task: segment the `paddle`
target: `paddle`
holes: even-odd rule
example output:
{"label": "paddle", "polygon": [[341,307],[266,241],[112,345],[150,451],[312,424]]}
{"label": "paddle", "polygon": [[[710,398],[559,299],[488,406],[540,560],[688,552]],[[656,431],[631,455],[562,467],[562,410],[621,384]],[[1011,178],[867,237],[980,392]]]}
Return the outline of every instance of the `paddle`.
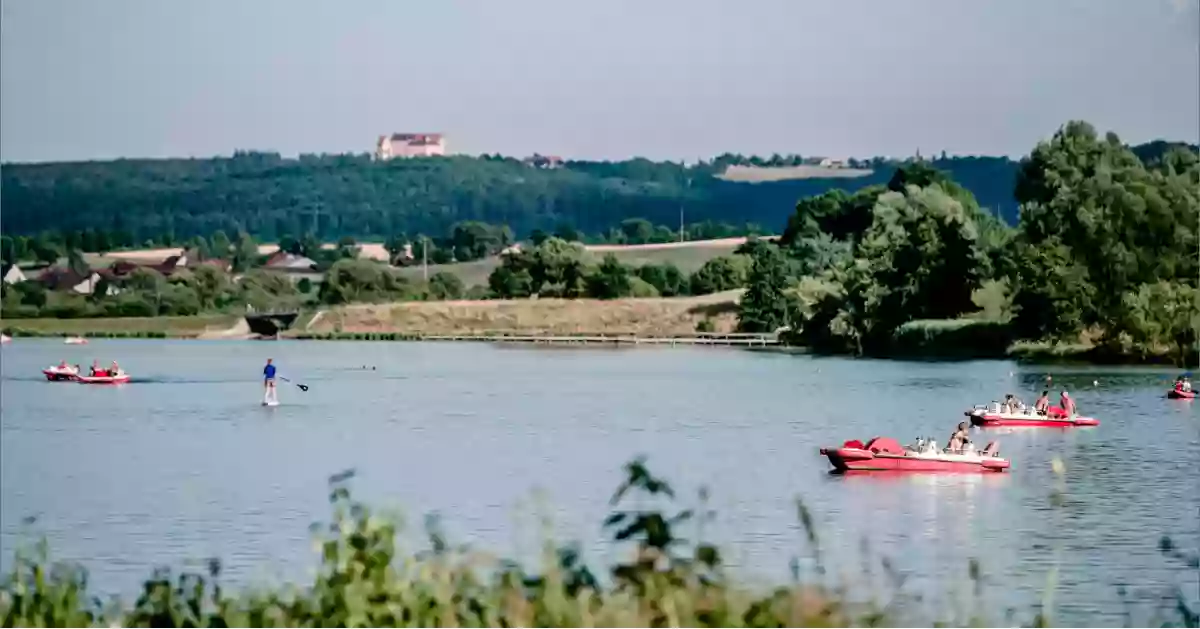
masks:
{"label": "paddle", "polygon": [[296,385],[302,392],[307,392],[309,388],[306,384],[295,383],[285,377],[279,376],[279,379]]}

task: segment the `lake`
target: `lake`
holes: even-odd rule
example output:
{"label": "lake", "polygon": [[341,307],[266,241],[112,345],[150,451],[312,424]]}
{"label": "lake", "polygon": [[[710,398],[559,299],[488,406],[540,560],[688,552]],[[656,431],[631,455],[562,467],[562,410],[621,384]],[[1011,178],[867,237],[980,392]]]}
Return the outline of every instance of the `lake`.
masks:
{"label": "lake", "polygon": [[[969,602],[968,560],[978,558],[985,579],[981,605],[997,618],[1011,607],[1027,618],[1046,590],[1048,573],[1057,562],[1056,620],[1068,624],[1121,625],[1128,610],[1144,619],[1178,586],[1195,596],[1198,572],[1161,555],[1157,541],[1166,534],[1193,554],[1200,546],[1197,465],[1200,461],[1200,410],[1190,402],[1164,399],[1175,372],[1143,368],[1027,367],[1004,361],[908,362],[822,358],[715,348],[553,349],[485,344],[93,340],[89,346],[64,346],[61,341],[18,339],[0,349],[0,562],[7,568],[18,543],[45,535],[55,557],[83,562],[98,590],[131,596],[155,565],[192,566],[217,555],[233,583],[306,582],[316,562],[308,526],[328,518],[327,477],[352,467],[354,494],[376,506],[401,508],[416,539],[425,513],[438,513],[452,541],[519,557],[532,557],[545,534],[538,513],[552,518],[556,538],[582,540],[594,567],[618,555],[599,530],[625,462],[644,453],[652,470],[670,480],[689,507],[703,485],[718,516],[704,534],[723,545],[733,570],[753,580],[784,582],[792,556],[813,567],[794,501],[800,497],[815,516],[826,567],[850,580],[862,576],[865,554],[874,561],[873,578],[883,587],[878,561],[886,556],[906,579],[903,590],[943,609],[952,595]],[[1013,392],[1032,403],[1047,372],[1076,398],[1082,413],[1100,418],[1100,427],[1076,429],[974,430],[976,442],[996,439],[1013,466],[1008,475],[831,476],[818,447],[885,434],[906,443],[926,434],[943,443],[966,409]],[[136,381],[120,388],[45,382],[39,370],[62,359],[87,366],[95,358],[106,364],[116,358]],[[281,382],[280,407],[261,407],[261,367],[270,355],[282,375],[311,386],[307,393]],[[1051,507],[1054,456],[1066,465],[1064,506]]]}

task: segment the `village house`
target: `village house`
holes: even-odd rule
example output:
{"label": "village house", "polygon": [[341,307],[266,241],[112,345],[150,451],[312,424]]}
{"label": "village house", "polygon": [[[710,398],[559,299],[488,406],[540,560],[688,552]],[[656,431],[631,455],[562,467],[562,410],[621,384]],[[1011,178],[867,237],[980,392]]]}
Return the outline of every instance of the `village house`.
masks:
{"label": "village house", "polygon": [[49,290],[64,292],[70,291],[83,295],[92,295],[101,278],[101,274],[93,270],[87,275],[82,275],[70,269],[52,267],[47,269],[36,279]]}
{"label": "village house", "polygon": [[9,264],[2,269],[2,280],[4,284],[13,285],[25,281],[27,278],[21,268],[15,264]]}
{"label": "village house", "polygon": [[118,260],[109,267],[108,272],[112,278],[124,279],[135,270],[139,268],[145,268],[153,270],[167,277],[171,276],[177,272],[188,269],[192,269],[204,266],[209,266],[224,272],[229,272],[232,263],[228,260],[216,259],[197,261],[193,252],[186,250],[180,254],[170,256],[161,262],[152,264],[138,263],[125,260]]}
{"label": "village house", "polygon": [[443,134],[437,133],[394,133],[389,136],[380,136],[377,141],[375,153],[376,159],[384,161],[396,158],[439,156],[446,154],[446,146]]}
{"label": "village house", "polygon": [[292,254],[284,251],[276,251],[264,262],[263,269],[271,272],[283,274],[294,282],[298,282],[305,277],[314,282],[320,282],[324,275],[317,270],[317,263],[311,259],[301,255]]}
{"label": "village house", "polygon": [[846,168],[846,160],[842,159],[828,158],[822,158],[818,165],[825,168]]}

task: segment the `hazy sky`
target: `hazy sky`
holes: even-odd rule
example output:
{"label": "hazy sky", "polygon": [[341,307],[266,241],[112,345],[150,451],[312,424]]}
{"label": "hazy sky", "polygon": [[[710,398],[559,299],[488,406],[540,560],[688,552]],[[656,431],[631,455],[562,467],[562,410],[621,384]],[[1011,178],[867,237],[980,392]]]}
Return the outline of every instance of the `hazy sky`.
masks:
{"label": "hazy sky", "polygon": [[1070,118],[1084,118],[1133,142],[1159,138],[1200,140],[1200,0],[375,0],[2,0],[0,7],[0,160],[13,161],[228,154],[239,148],[302,153],[370,151],[378,134],[394,131],[444,131],[453,152],[615,158],[634,156],[691,160],[729,152],[850,156],[931,154],[1023,154]]}

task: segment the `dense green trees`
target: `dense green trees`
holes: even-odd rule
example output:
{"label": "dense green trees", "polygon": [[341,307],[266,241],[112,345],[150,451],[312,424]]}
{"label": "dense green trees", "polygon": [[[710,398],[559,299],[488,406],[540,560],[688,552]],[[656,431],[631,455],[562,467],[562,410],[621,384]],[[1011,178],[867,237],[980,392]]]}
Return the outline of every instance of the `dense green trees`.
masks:
{"label": "dense green trees", "polygon": [[1187,352],[1195,344],[1197,275],[1200,271],[1200,165],[1196,152],[1175,148],[1153,157],[1149,168],[1112,133],[1101,139],[1087,122],[1071,122],[1050,140],[1039,144],[1022,166],[1016,185],[1016,195],[1021,204],[1021,230],[1015,242],[1015,322],[1022,335],[1069,339],[1085,332],[1121,352],[1158,353],[1168,350]]}
{"label": "dense green trees", "polygon": [[[86,251],[142,245],[148,238],[163,246],[179,246],[189,237],[246,232],[267,243],[310,232],[329,242],[343,235],[384,240],[396,234],[448,234],[456,223],[475,221],[508,226],[522,237],[536,229],[571,240],[611,231],[643,242],[666,239],[665,225],[677,230],[681,208],[689,222],[707,226],[686,231],[708,231],[718,223],[780,225],[793,201],[841,186],[859,187],[887,182],[896,164],[880,160],[863,160],[876,171],[862,178],[799,179],[756,183],[728,182],[718,177],[731,163],[754,163],[753,159],[731,156],[689,166],[637,159],[620,162],[571,161],[562,169],[541,170],[508,158],[451,157],[377,162],[364,155],[323,155],[286,159],[270,153],[239,153],[226,158],[145,160],[34,164],[4,164],[0,172],[0,231],[10,236],[33,236],[50,229],[68,232],[75,241],[61,245]],[[1018,165],[1005,158],[969,158],[933,162],[982,198],[984,206],[1016,219],[1011,184]],[[644,218],[646,224],[622,225],[622,220]]]}
{"label": "dense green trees", "polygon": [[631,268],[623,264],[611,253],[598,260],[580,244],[549,236],[535,247],[503,256],[501,265],[490,274],[488,287],[492,297],[509,299],[536,296],[545,297],[613,299],[627,297],[681,296],[691,294],[705,294],[745,286],[748,263],[746,255],[722,256],[711,260],[689,278],[672,264],[651,264]]}
{"label": "dense green trees", "polygon": [[[776,324],[783,300],[799,325],[792,339],[821,349],[862,353],[888,352],[898,329],[909,322],[986,316],[1012,322],[1011,330],[1018,339],[1088,341],[1113,354],[1186,356],[1194,349],[1200,313],[1196,287],[1200,252],[1200,163],[1194,151],[1174,147],[1156,154],[1150,167],[1112,134],[1101,139],[1087,123],[1071,122],[1023,160],[1013,195],[1021,202],[1021,222],[1013,230],[979,207],[971,193],[928,164],[914,163],[898,169],[886,186],[864,188],[854,193],[835,191],[800,201],[778,244],[790,261],[791,282],[779,281],[779,263],[753,265],[742,309],[743,328],[764,329]],[[786,300],[780,298],[779,287],[789,283]]]}
{"label": "dense green trees", "polygon": [[788,287],[788,264],[776,246],[763,243],[753,249],[751,266],[749,273],[749,284],[741,300],[738,319],[738,329],[743,332],[758,333],[771,333],[788,325],[792,307],[785,292]]}
{"label": "dense green trees", "polygon": [[406,278],[399,275],[386,265],[372,260],[342,259],[334,263],[327,273],[320,288],[319,297],[320,301],[327,304],[361,303],[397,301],[412,297],[415,290]]}

